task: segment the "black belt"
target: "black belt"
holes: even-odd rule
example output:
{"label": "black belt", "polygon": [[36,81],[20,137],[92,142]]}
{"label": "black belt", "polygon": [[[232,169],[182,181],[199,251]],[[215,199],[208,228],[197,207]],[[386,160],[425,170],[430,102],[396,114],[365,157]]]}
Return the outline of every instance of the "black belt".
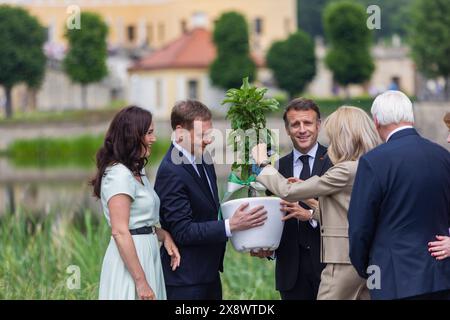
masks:
{"label": "black belt", "polygon": [[156,233],[156,228],[153,226],[147,226],[143,227],[135,229],[131,229],[129,230],[131,235],[139,235],[148,234],[152,234]]}

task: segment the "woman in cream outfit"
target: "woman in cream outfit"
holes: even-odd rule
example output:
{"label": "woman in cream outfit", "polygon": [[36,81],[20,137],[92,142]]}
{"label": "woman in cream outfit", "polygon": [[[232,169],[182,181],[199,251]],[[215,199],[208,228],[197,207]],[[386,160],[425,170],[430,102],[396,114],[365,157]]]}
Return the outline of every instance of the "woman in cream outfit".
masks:
{"label": "woman in cream outfit", "polygon": [[104,214],[111,229],[112,237],[106,252],[103,262],[100,280],[99,299],[129,300],[140,299],[146,300],[161,299],[166,299],[166,293],[159,248],[159,241],[161,241],[171,256],[171,264],[173,271],[180,265],[180,255],[169,233],[155,226],[159,223],[159,199],[145,175],[144,167],[150,154],[151,145],[156,141],[151,112],[132,105],[120,111],[114,118],[109,128],[105,138],[104,144],[97,154],[97,175],[91,182],[94,188],[94,195],[101,200]]}
{"label": "woman in cream outfit", "polygon": [[[263,168],[256,180],[266,186],[271,192],[287,201],[294,202],[319,197],[319,206],[314,210],[313,215],[305,216],[305,210],[299,212],[298,218],[305,220],[313,218],[320,220],[321,230],[321,262],[327,264],[321,275],[321,281],[317,298],[321,300],[369,299],[369,293],[365,280],[361,278],[351,264],[349,256],[348,222],[347,215],[353,183],[357,168],[359,158],[364,154],[379,144],[379,138],[373,123],[367,114],[359,108],[343,106],[329,116],[324,123],[324,128],[329,141],[328,154],[331,160],[335,165],[326,172],[322,177],[314,176],[303,182],[294,178],[286,179],[273,167],[267,164],[266,147],[263,143],[253,149],[253,156],[257,163]],[[307,201],[311,205],[315,201]]]}

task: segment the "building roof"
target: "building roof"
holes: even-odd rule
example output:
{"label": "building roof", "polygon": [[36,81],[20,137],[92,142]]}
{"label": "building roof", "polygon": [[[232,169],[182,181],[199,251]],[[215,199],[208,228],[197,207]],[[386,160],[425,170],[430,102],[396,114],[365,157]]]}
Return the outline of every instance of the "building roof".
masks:
{"label": "building roof", "polygon": [[[216,49],[212,39],[211,33],[205,29],[198,28],[184,34],[179,38],[171,42],[164,47],[151,53],[147,56],[139,60],[129,69],[130,71],[149,70],[174,69],[185,68],[208,68],[216,56]],[[264,59],[253,55],[253,59],[258,67],[264,66]]]}

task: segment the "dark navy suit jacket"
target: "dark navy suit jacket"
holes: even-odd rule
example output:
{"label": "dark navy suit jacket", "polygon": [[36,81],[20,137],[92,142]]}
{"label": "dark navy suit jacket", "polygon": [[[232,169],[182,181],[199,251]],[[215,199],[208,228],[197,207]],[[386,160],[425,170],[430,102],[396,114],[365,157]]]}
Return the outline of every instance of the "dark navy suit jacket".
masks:
{"label": "dark navy suit jacket", "polygon": [[[413,129],[403,129],[393,134],[388,141],[366,154],[360,159],[350,202],[349,215],[350,258],[353,265],[361,276],[367,278],[366,268],[372,264],[380,268],[381,287],[370,290],[372,299],[394,299],[414,296],[443,290],[450,289],[450,259],[438,261],[428,253],[428,242],[436,240],[434,235],[448,235],[450,215],[450,153],[442,147],[423,138]],[[377,278],[371,273],[371,281]]]}
{"label": "dark navy suit jacket", "polygon": [[173,286],[180,286],[195,285],[211,283],[217,280],[218,272],[223,270],[223,259],[227,240],[224,221],[218,219],[219,202],[215,170],[213,165],[204,165],[214,192],[214,200],[190,162],[172,145],[162,161],[156,175],[155,190],[161,200],[160,211],[160,218],[161,226],[171,234],[180,251],[181,262],[179,267],[173,272],[170,267],[170,257],[164,247],[161,248],[161,256],[165,281],[166,285]]}
{"label": "dark navy suit jacket", "polygon": [[[300,231],[299,230],[299,222],[295,219],[290,219],[285,222],[280,244],[276,252],[276,268],[275,272],[276,282],[276,289],[280,291],[286,291],[292,289],[297,281],[300,259],[300,250],[299,243],[301,243],[299,232],[303,232],[304,234],[303,241],[310,247],[311,257],[314,269],[319,275],[324,267],[320,262],[320,227],[314,228],[308,222],[302,223]],[[319,144],[312,170],[312,175],[321,176],[333,165],[327,155],[327,148]],[[293,151],[280,159],[277,165],[279,166],[278,171],[286,178],[293,177]]]}

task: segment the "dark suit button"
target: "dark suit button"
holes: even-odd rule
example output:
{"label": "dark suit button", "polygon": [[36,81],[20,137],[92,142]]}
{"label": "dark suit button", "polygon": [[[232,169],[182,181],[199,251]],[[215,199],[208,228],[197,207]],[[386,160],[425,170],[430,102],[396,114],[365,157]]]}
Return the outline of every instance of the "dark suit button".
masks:
{"label": "dark suit button", "polygon": [[310,246],[307,246],[306,249],[309,250],[310,250]]}

